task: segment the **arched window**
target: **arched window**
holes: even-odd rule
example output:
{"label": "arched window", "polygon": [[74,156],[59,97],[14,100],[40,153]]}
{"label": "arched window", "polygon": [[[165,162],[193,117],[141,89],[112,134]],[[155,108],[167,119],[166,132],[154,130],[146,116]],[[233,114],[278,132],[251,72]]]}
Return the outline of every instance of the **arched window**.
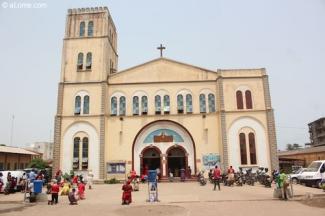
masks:
{"label": "arched window", "polygon": [[79,149],[80,139],[79,137],[75,137],[74,139],[73,146],[73,168],[74,170],[79,169]]}
{"label": "arched window", "polygon": [[91,70],[92,64],[92,53],[90,52],[88,52],[86,58],[86,70]]}
{"label": "arched window", "polygon": [[200,94],[199,98],[200,104],[200,113],[206,113],[206,102],[205,95],[204,94]]}
{"label": "arched window", "polygon": [[240,151],[241,163],[242,165],[246,165],[247,163],[247,157],[246,144],[246,140],[245,135],[244,133],[240,133],[239,135],[240,147]]}
{"label": "arched window", "polygon": [[80,24],[80,28],[79,31],[80,29],[79,34],[80,37],[84,36],[85,32],[85,22],[81,22]]}
{"label": "arched window", "polygon": [[77,70],[82,70],[83,68],[83,53],[79,53],[78,55],[77,64]]}
{"label": "arched window", "polygon": [[88,168],[88,146],[89,146],[88,142],[89,142],[87,137],[84,137],[82,141],[82,168],[83,170],[87,170]]}
{"label": "arched window", "polygon": [[155,98],[155,113],[157,114],[161,114],[161,97],[158,95],[156,95]]}
{"label": "arched window", "polygon": [[245,92],[246,105],[246,109],[252,109],[253,108],[252,103],[252,98],[251,91],[247,90]]}
{"label": "arched window", "polygon": [[192,95],[191,94],[187,94],[186,97],[186,112],[188,113],[192,113],[193,112],[192,103]]}
{"label": "arched window", "polygon": [[81,111],[81,97],[80,96],[76,96],[75,99],[75,109],[74,114],[76,115],[80,115]]}
{"label": "arched window", "polygon": [[115,96],[111,98],[111,114],[112,116],[116,116],[117,114],[117,99]]}
{"label": "arched window", "polygon": [[179,94],[178,96],[177,94],[177,107],[178,113],[184,113],[184,102],[183,95]]}
{"label": "arched window", "polygon": [[141,101],[141,106],[142,112],[141,110],[142,114],[146,115],[148,112],[148,100],[147,96],[142,96]]}
{"label": "arched window", "polygon": [[208,96],[208,102],[209,108],[209,112],[215,112],[216,111],[215,106],[215,98],[214,94],[210,93]]}
{"label": "arched window", "polygon": [[170,112],[170,99],[169,95],[164,95],[164,114],[169,114]]}
{"label": "arched window", "polygon": [[243,109],[243,96],[241,91],[237,91],[236,94],[237,105],[237,109]]}
{"label": "arched window", "polygon": [[93,21],[89,21],[88,24],[88,36],[93,36]]}
{"label": "arched window", "polygon": [[253,164],[257,164],[256,155],[255,141],[255,137],[254,133],[250,132],[252,133],[249,133],[249,145],[250,159],[250,163]]}
{"label": "arched window", "polygon": [[119,106],[119,115],[120,115],[124,116],[126,113],[126,98],[123,96],[120,97]]}
{"label": "arched window", "polygon": [[133,99],[133,115],[139,115],[139,97],[138,96],[134,96]]}
{"label": "arched window", "polygon": [[87,94],[85,97],[84,95],[83,108],[83,114],[89,114],[89,97]]}

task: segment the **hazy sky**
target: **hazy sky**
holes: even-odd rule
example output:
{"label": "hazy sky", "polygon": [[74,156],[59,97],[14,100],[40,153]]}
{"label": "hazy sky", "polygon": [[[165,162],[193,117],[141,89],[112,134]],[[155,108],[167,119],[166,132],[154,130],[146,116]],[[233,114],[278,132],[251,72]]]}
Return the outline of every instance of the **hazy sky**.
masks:
{"label": "hazy sky", "polygon": [[117,0],[106,1],[22,0],[0,0],[0,70],[1,74],[0,85],[0,143],[10,144],[10,136],[12,115],[15,115],[12,145],[20,146],[37,141],[53,140],[54,117],[56,112],[57,89],[60,72],[62,45],[67,8],[99,6],[107,6],[114,20],[118,33],[119,70],[127,68],[160,57],[156,48],[161,42],[166,46],[165,57],[210,69],[243,68],[258,68],[265,67],[269,76],[272,100],[276,120],[278,147],[283,149],[287,143],[309,143],[308,123],[325,115],[325,98],[324,94],[325,74],[325,0],[236,0],[196,0],[139,0],[135,1]]}

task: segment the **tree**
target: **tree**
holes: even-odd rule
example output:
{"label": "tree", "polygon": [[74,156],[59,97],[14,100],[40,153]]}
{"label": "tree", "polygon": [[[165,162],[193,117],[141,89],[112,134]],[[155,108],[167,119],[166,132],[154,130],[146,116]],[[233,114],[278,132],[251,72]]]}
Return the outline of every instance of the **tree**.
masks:
{"label": "tree", "polygon": [[41,169],[45,169],[47,167],[47,163],[42,159],[40,158],[34,158],[36,159],[32,159],[28,167],[33,168]]}
{"label": "tree", "polygon": [[296,143],[292,144],[288,143],[286,146],[286,150],[288,151],[301,149],[303,147],[301,145]]}

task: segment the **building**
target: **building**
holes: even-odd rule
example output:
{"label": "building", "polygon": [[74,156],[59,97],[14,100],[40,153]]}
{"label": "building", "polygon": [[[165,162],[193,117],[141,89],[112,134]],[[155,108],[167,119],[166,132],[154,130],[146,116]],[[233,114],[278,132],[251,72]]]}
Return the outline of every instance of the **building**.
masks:
{"label": "building", "polygon": [[224,169],[230,165],[236,167],[267,167],[272,169],[278,167],[277,148],[273,110],[271,104],[268,77],[264,68],[259,69],[211,70],[176,61],[162,57],[122,71],[118,71],[117,35],[115,26],[107,7],[70,9],[67,16],[63,49],[61,75],[58,91],[57,113],[55,119],[54,156],[53,172],[59,169],[66,173],[72,170],[82,173],[92,170],[96,179],[105,179],[117,176],[124,177],[125,173],[133,169],[138,173],[142,173],[147,169],[160,169],[163,178],[167,178],[169,171],[178,177],[181,169],[190,167],[193,174],[202,169],[208,169],[218,164]]}
{"label": "building", "polygon": [[35,142],[30,145],[31,146],[26,147],[27,150],[30,150],[38,152],[42,154],[42,159],[46,161],[54,160],[53,159],[53,142]]}
{"label": "building", "polygon": [[310,145],[311,147],[318,146],[325,146],[325,118],[321,118],[317,120],[308,124],[309,128],[310,138],[311,142]]}
{"label": "building", "polygon": [[8,146],[0,146],[0,170],[10,170],[25,169],[31,161],[32,159],[41,157],[43,155],[30,151],[26,150],[26,149]]}
{"label": "building", "polygon": [[287,151],[282,151],[278,152],[280,167],[285,169],[290,170],[292,166],[298,166],[307,167],[312,161],[319,160],[325,160],[325,146],[319,146],[315,147],[311,147],[302,149]]}

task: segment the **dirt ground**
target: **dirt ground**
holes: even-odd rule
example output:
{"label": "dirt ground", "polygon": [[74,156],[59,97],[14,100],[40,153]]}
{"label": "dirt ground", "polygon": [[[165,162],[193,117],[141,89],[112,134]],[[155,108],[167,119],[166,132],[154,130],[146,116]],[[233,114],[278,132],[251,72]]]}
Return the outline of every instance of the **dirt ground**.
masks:
{"label": "dirt ground", "polygon": [[89,215],[98,216],[102,215],[119,216],[133,215],[138,216],[160,216],[164,215],[177,216],[194,216],[198,215],[211,216],[209,215],[227,216],[235,214],[237,216],[274,216],[274,214],[281,214],[298,216],[301,215],[316,216],[325,215],[325,208],[320,208],[325,201],[325,194],[322,190],[314,188],[310,188],[298,185],[294,185],[294,198],[288,201],[273,199],[273,188],[268,188],[258,185],[254,186],[232,187],[222,187],[220,191],[213,191],[213,185],[200,186],[197,182],[192,182],[188,183],[162,183],[158,185],[159,198],[160,202],[154,203],[148,203],[148,186],[145,184],[140,185],[140,191],[131,193],[133,202],[128,206],[121,204],[122,184],[110,185],[94,185],[94,190],[86,190],[86,200],[79,201],[78,205],[73,206],[69,205],[67,196],[60,196],[58,205],[49,206],[46,202],[40,202],[36,204],[23,204],[23,195],[19,193],[6,196],[0,193],[0,214],[4,216],[16,216],[35,215],[50,216],[65,215],[78,216]]}

